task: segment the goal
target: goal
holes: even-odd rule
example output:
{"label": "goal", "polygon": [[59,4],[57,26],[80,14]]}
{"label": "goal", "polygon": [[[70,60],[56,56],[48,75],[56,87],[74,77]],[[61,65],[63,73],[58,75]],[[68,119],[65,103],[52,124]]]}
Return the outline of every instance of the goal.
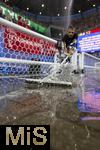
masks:
{"label": "goal", "polygon": [[78,64],[80,69],[83,70],[89,70],[93,71],[94,70],[95,71],[100,70],[100,58],[94,56],[90,54],[86,53],[82,52],[84,53],[79,54],[79,60]]}
{"label": "goal", "polygon": [[[55,47],[56,41],[48,37],[42,35],[30,30],[13,23],[1,18],[0,19],[0,81],[3,79],[9,79],[7,82],[11,79],[15,79],[16,78],[20,81],[26,82],[45,83],[51,84],[66,85],[72,85],[70,73],[71,71],[71,67],[67,64],[63,63],[61,64],[54,61],[55,55],[57,51]],[[11,85],[11,80],[10,83]]]}

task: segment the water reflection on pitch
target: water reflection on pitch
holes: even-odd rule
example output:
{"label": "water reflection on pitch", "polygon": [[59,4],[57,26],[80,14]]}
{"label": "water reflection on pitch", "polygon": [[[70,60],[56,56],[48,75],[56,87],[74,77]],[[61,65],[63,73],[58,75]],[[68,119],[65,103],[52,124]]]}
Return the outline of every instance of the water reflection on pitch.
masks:
{"label": "water reflection on pitch", "polygon": [[83,85],[82,85],[80,94],[78,100],[78,110],[81,112],[90,114],[90,116],[85,116],[80,118],[80,119],[85,121],[88,120],[100,120],[100,115],[99,117],[100,111],[100,80],[98,74],[96,75],[92,75],[92,74],[90,75],[83,80]]}

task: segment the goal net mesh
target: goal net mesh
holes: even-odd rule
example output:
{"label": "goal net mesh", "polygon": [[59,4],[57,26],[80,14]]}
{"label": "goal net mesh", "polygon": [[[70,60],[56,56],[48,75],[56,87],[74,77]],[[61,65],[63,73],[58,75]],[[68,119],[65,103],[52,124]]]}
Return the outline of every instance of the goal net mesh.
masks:
{"label": "goal net mesh", "polygon": [[56,47],[55,49],[55,45],[56,41],[53,40],[38,34],[34,32],[9,22],[10,21],[4,21],[6,20],[0,18],[0,84],[0,90],[2,94],[2,89],[6,88],[7,86],[5,85],[9,85],[10,88],[6,89],[9,91],[12,87],[13,85],[13,89],[23,85],[26,81],[43,82],[49,83],[51,79],[51,83],[65,84],[69,83],[69,85],[71,80],[70,73],[70,66],[62,65],[54,62],[54,58],[57,51]]}
{"label": "goal net mesh", "polygon": [[87,53],[84,53],[84,61],[83,62],[85,67],[87,68],[91,67],[90,68],[100,67],[100,58],[98,58],[94,56]]}
{"label": "goal net mesh", "polygon": [[95,75],[98,71],[100,74],[100,58],[94,56],[86,53],[84,53],[83,66],[85,68],[85,72],[87,72],[87,74],[95,73]]}

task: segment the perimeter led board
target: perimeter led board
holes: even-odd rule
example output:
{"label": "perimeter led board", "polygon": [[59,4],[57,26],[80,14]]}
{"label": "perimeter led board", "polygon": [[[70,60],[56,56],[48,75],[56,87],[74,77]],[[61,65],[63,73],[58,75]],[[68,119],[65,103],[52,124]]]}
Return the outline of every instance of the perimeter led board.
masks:
{"label": "perimeter led board", "polygon": [[79,52],[89,52],[96,51],[100,51],[100,32],[96,33],[94,33],[80,36],[78,37],[78,41],[77,48]]}

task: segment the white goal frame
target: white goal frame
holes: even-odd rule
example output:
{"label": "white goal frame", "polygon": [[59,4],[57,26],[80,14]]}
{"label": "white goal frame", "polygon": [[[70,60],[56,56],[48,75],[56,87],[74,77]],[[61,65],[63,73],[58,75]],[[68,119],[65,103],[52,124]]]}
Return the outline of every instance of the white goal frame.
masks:
{"label": "white goal frame", "polygon": [[[32,36],[38,37],[45,40],[53,43],[54,44],[58,43],[57,42],[57,41],[45,36],[35,32],[31,30],[25,28],[9,21],[2,18],[0,18],[0,24],[6,26],[10,28],[13,28],[14,29],[22,32]],[[25,60],[20,59],[16,59],[10,58],[0,57],[0,63],[12,63],[19,64],[36,65],[34,64],[47,65],[52,66],[54,69],[55,65],[56,67],[59,66],[60,66],[61,69],[61,65],[62,65],[64,64],[60,64],[55,62],[47,62],[35,61],[27,60],[23,59]],[[50,80],[46,80],[48,81],[41,79],[33,79],[25,78],[26,81],[31,81],[39,83],[45,82],[46,83],[56,84],[61,85],[72,85],[72,82],[70,81],[61,81],[57,80],[59,81],[52,80],[54,81]],[[70,75],[70,72],[69,73]]]}

